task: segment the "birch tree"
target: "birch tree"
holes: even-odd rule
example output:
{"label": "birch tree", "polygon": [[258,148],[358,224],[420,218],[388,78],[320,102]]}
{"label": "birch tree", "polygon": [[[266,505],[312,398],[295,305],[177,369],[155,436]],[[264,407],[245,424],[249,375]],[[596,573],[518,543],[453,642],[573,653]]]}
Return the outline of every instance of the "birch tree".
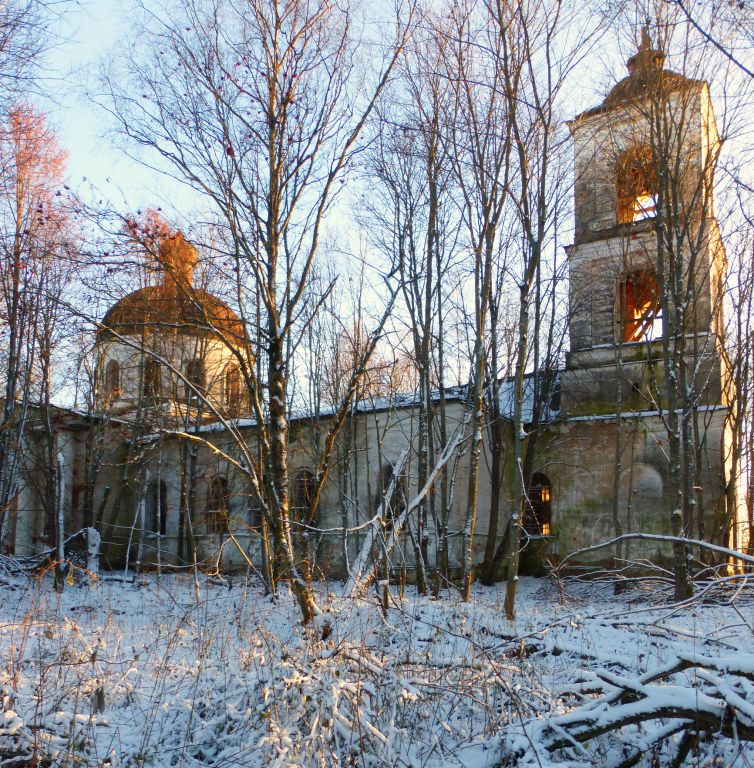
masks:
{"label": "birch tree", "polygon": [[484,397],[488,350],[489,312],[495,270],[505,268],[500,261],[499,237],[510,176],[511,126],[503,81],[501,38],[497,31],[487,26],[485,19],[471,3],[455,7],[451,13],[450,34],[454,44],[448,46],[446,68],[453,74],[454,92],[454,109],[451,138],[455,179],[460,191],[461,214],[473,267],[473,312],[471,326],[471,354],[467,403],[471,435],[465,521],[463,533],[462,590],[464,599],[468,599],[473,578],[473,546],[476,529],[484,420]]}
{"label": "birch tree", "polygon": [[[512,183],[506,186],[506,194],[514,213],[520,258],[516,274],[519,291],[519,309],[513,383],[513,455],[514,497],[509,536],[505,539],[507,581],[505,607],[507,618],[514,619],[521,533],[537,437],[537,416],[533,415],[534,428],[527,431],[524,403],[524,378],[532,349],[538,347],[541,306],[540,279],[543,259],[548,245],[552,245],[558,222],[563,215],[565,185],[563,181],[565,140],[559,101],[569,74],[594,41],[598,28],[592,23],[578,27],[575,15],[561,4],[534,1],[522,3],[490,2],[485,5],[499,41],[496,56],[500,70],[500,89],[505,100],[511,141]],[[535,396],[535,415],[549,400],[549,384],[544,376],[541,389]]]}
{"label": "birch tree", "polygon": [[2,321],[3,389],[2,412],[0,416],[0,535],[4,530],[19,490],[24,437],[31,404],[39,401],[40,392],[37,387],[42,370],[43,389],[49,391],[51,384],[52,340],[44,323],[58,312],[59,284],[51,291],[58,253],[56,241],[64,229],[56,211],[56,196],[63,172],[64,155],[43,116],[28,106],[18,106],[11,112],[0,146],[0,225],[3,231],[0,248],[0,289],[3,295],[0,310]]}
{"label": "birch tree", "polygon": [[[377,41],[361,41],[361,46],[379,51],[377,72],[359,68],[355,22],[349,9],[325,0],[318,3],[248,0],[234,5],[186,0],[171,7],[168,14],[144,6],[137,38],[119,64],[111,66],[105,78],[106,104],[125,136],[162,159],[165,168],[195,189],[212,206],[219,221],[227,257],[235,268],[238,309],[246,334],[239,358],[251,406],[259,425],[261,478],[246,461],[255,494],[259,497],[272,538],[276,575],[288,581],[296,594],[305,622],[312,620],[316,607],[305,574],[300,573],[294,556],[289,511],[288,434],[290,356],[319,247],[324,223],[377,97],[386,84],[405,39],[412,15],[410,5],[397,9],[396,39],[384,48],[371,48]],[[348,414],[347,400],[335,411],[330,432],[325,437],[312,500],[313,512],[318,504],[337,432]],[[262,349],[253,351],[256,315],[244,279],[248,276],[260,311]],[[351,397],[364,365],[346,390]],[[259,379],[250,359],[263,361]],[[374,81],[372,89],[363,89],[364,76]]]}
{"label": "birch tree", "polygon": [[[447,119],[453,104],[453,91],[446,65],[447,32],[439,19],[425,11],[422,30],[407,47],[400,62],[399,77],[380,107],[378,134],[370,159],[369,172],[379,183],[377,194],[364,201],[372,221],[375,245],[389,257],[391,268],[400,279],[403,316],[396,314],[396,325],[407,330],[410,352],[417,375],[417,483],[423,488],[438,453],[449,440],[445,400],[450,282],[456,279],[454,268],[457,257],[459,220],[452,193],[454,188]],[[417,510],[416,541],[417,587],[421,593],[428,589],[429,531],[434,530],[435,548],[432,581],[436,593],[442,577],[448,578],[448,521],[450,510],[449,469],[443,465],[436,488],[432,488]]]}

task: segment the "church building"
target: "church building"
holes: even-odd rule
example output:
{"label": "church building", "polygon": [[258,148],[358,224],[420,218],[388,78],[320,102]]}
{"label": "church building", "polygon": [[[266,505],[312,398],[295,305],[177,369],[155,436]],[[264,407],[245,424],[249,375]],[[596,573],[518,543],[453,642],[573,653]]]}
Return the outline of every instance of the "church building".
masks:
{"label": "church building", "polygon": [[[708,85],[665,69],[663,56],[645,34],[638,51],[628,62],[628,73],[599,104],[569,122],[574,148],[575,241],[566,250],[569,269],[569,352],[537,417],[539,435],[529,489],[522,566],[533,570],[626,532],[674,533],[673,512],[678,509],[686,536],[741,547],[747,536],[730,470],[730,434],[727,405],[734,396],[722,353],[725,254],[714,213],[712,186],[719,144]],[[244,386],[243,365],[254,357],[247,322],[220,298],[194,284],[195,250],[179,233],[163,240],[156,281],[124,297],[103,316],[97,339],[100,380],[96,417],[59,410],[60,451],[67,474],[64,501],[68,532],[89,524],[101,531],[104,563],[122,566],[127,559],[152,566],[261,567],[265,556],[259,508],[235,462],[255,452],[256,429]],[[343,578],[365,542],[365,526],[391,487],[396,509],[417,494],[414,395],[405,395],[374,405],[361,404],[351,413],[352,450],[343,453],[324,490],[316,521],[306,520],[316,469],[317,423],[326,423],[329,414],[293,416],[288,427],[292,524],[315,573]],[[18,498],[10,536],[15,553],[39,551],[50,532],[32,482]],[[468,451],[452,463],[456,488],[447,517],[450,568],[460,567],[467,501],[464,495],[469,462]],[[492,492],[488,469],[493,456],[485,441],[473,553],[479,563],[485,550]],[[465,387],[443,392],[449,432],[463,427],[467,407]],[[509,519],[514,500],[512,450],[506,450],[499,499],[501,522]],[[414,568],[416,532],[408,526],[393,557],[393,567]],[[629,557],[667,563],[666,544],[632,543]],[[435,558],[436,531],[430,519],[420,544],[429,562]],[[511,383],[503,382],[501,412],[512,422]],[[578,558],[584,566],[610,560],[612,548]],[[684,488],[677,469],[684,461],[686,469],[694,484]]]}

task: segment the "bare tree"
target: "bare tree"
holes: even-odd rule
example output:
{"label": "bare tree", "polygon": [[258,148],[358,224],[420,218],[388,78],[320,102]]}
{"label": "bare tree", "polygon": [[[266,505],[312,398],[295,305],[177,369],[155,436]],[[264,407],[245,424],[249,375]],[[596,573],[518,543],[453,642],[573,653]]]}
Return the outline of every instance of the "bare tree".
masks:
{"label": "bare tree", "polygon": [[[42,457],[41,465],[50,469],[44,473],[45,485],[40,495],[56,551],[54,570],[56,588],[62,591],[66,576],[67,566],[64,544],[66,537],[66,514],[68,510],[66,480],[71,475],[69,463],[63,459],[58,439],[53,398],[57,391],[57,351],[65,345],[66,338],[72,331],[72,317],[68,309],[72,278],[75,268],[75,241],[71,219],[59,205],[56,211],[50,199],[41,206],[45,216],[43,252],[38,265],[42,299],[36,309],[33,324],[38,372],[38,381],[34,384],[32,392],[42,427],[42,436],[39,447]],[[49,149],[50,154],[55,151],[54,146]]]}
{"label": "bare tree", "polygon": [[[364,202],[376,227],[371,228],[378,248],[386,253],[400,279],[405,319],[397,313],[396,322],[405,327],[418,380],[417,405],[417,482],[422,488],[439,452],[449,439],[445,403],[449,292],[458,242],[459,217],[451,192],[453,182],[447,119],[453,103],[453,89],[446,68],[447,35],[439,19],[426,12],[421,30],[404,52],[397,81],[380,108],[379,131],[370,160],[370,173],[379,181],[378,192]],[[417,587],[421,592],[428,590],[429,531],[434,530],[435,548],[432,580],[435,593],[439,589],[441,576],[448,577],[448,520],[450,511],[448,468],[443,466],[438,484],[419,505],[415,552]]]}
{"label": "bare tree", "polygon": [[51,385],[52,338],[43,322],[57,316],[60,282],[55,276],[58,239],[64,227],[56,210],[56,187],[60,182],[63,171],[64,153],[58,148],[54,134],[47,126],[44,117],[29,107],[21,106],[12,111],[3,138],[0,156],[3,165],[0,179],[2,184],[0,213],[4,234],[0,251],[3,331],[2,348],[4,363],[2,414],[0,418],[0,533],[4,532],[7,519],[18,493],[21,464],[21,453],[30,405],[39,395],[38,386],[40,370],[48,392]]}
{"label": "bare tree", "polygon": [[[726,479],[726,507],[721,529],[725,535],[730,532],[731,546],[736,549],[747,548],[750,554],[752,544],[750,532],[754,523],[752,468],[752,448],[752,395],[754,356],[754,319],[752,315],[754,296],[754,272],[752,256],[754,252],[752,217],[748,214],[746,200],[739,197],[742,209],[742,224],[737,233],[726,237],[726,248],[731,266],[725,297],[720,297],[729,310],[726,324],[717,330],[723,336],[717,340],[725,360],[723,389],[731,395],[728,399],[728,428],[730,432],[730,441],[725,459],[730,462],[729,475]],[[746,521],[740,520],[739,507],[746,503]]]}
{"label": "bare tree", "polygon": [[[651,248],[656,260],[659,311],[662,316],[662,375],[658,384],[657,401],[667,433],[669,471],[673,498],[672,531],[675,536],[705,536],[699,472],[704,431],[700,410],[711,392],[720,391],[722,370],[716,352],[715,332],[720,325],[725,275],[725,255],[713,209],[713,183],[721,145],[705,82],[688,76],[693,63],[687,54],[682,76],[663,69],[664,47],[669,45],[670,27],[662,15],[656,17],[660,47],[654,50],[646,30],[633,64],[646,83],[646,93],[632,103],[631,108],[639,133],[632,145],[647,153],[645,159],[630,160],[642,178],[655,210],[649,218],[654,236]],[[678,600],[688,596],[692,590],[685,547],[678,542],[674,546],[675,589]]]}
{"label": "bare tree", "polygon": [[754,4],[749,0],[741,0],[737,3],[714,2],[707,4],[697,4],[683,0],[673,0],[692,28],[708,43],[721,53],[747,76],[754,79],[754,70],[744,63],[747,55],[751,55],[754,44]]}
{"label": "bare tree", "polygon": [[[320,242],[321,231],[339,182],[358,146],[358,139],[377,98],[388,79],[406,35],[405,23],[399,25],[397,43],[386,48],[374,88],[365,100],[356,96],[356,48],[349,11],[327,1],[314,5],[253,0],[234,5],[187,0],[172,8],[169,22],[144,7],[138,43],[131,48],[119,72],[112,66],[105,81],[108,107],[126,136],[162,157],[169,169],[211,201],[221,223],[225,254],[235,264],[238,307],[245,332],[244,344],[235,346],[252,410],[258,420],[261,477],[251,461],[244,462],[272,537],[276,575],[291,582],[306,622],[312,619],[315,608],[312,593],[297,566],[292,544],[289,510],[288,439],[288,377],[300,319]],[[325,437],[312,500],[312,513],[316,511],[337,432],[346,419],[349,401],[364,370],[361,365],[347,389],[347,397],[333,416],[331,432]],[[260,309],[262,350],[254,349],[257,302]],[[254,281],[251,301],[243,279]],[[411,7],[405,7],[398,16],[411,20]],[[252,361],[263,361],[260,371]]]}
{"label": "bare tree", "polygon": [[43,0],[9,0],[0,7],[0,104],[4,110],[9,110],[17,99],[28,95],[30,90],[36,87],[42,57],[49,43],[49,22],[54,3]]}
{"label": "bare tree", "polygon": [[[521,4],[487,3],[486,8],[496,44],[489,51],[498,74],[495,89],[503,103],[506,118],[508,163],[507,180],[503,190],[504,200],[510,204],[514,221],[513,240],[518,243],[519,264],[515,270],[519,293],[519,310],[513,384],[513,450],[512,461],[515,493],[509,533],[502,543],[507,561],[506,613],[510,619],[514,618],[520,538],[536,446],[540,413],[549,404],[552,382],[552,354],[557,355],[554,316],[549,325],[551,330],[545,336],[549,350],[542,358],[539,354],[540,333],[543,327],[542,265],[547,247],[555,241],[558,222],[562,217],[565,197],[564,171],[567,167],[563,159],[565,140],[559,108],[559,101],[568,76],[595,38],[597,28],[592,24],[584,24],[576,35],[570,35],[575,17],[561,5],[535,2]],[[530,361],[535,366],[535,389],[533,413],[526,415],[524,377]],[[555,310],[555,295],[553,291],[550,307]],[[549,370],[548,375],[540,375],[541,366]]]}
{"label": "bare tree", "polygon": [[473,298],[472,347],[469,378],[468,403],[471,437],[465,523],[463,537],[463,595],[468,600],[473,576],[473,545],[477,520],[479,479],[484,425],[484,394],[488,351],[486,340],[489,330],[489,313],[495,270],[506,268],[498,263],[500,226],[504,215],[507,190],[510,179],[511,128],[503,83],[501,37],[471,3],[453,8],[450,33],[453,44],[448,46],[446,68],[454,76],[454,109],[451,138],[455,178],[461,193],[461,213],[467,236],[468,247],[473,259]]}

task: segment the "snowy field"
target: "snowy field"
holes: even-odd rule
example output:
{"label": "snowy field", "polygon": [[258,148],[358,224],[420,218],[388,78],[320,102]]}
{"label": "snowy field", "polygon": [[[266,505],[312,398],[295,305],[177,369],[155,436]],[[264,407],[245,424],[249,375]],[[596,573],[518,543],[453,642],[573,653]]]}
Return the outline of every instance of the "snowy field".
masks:
{"label": "snowy field", "polygon": [[0,588],[0,765],[111,766],[454,766],[754,766],[754,642],[754,602],[741,592],[679,608],[661,605],[661,593],[635,590],[615,596],[610,586],[559,585],[548,580],[522,579],[516,625],[508,624],[502,612],[504,589],[476,586],[469,604],[450,591],[440,601],[416,596],[412,589],[383,616],[374,592],[359,602],[340,597],[338,584],[317,585],[320,614],[313,626],[301,627],[293,598],[283,591],[274,603],[255,582],[200,580],[198,592],[189,577],[147,575],[127,585],[109,575],[92,586],[74,586],[57,596],[49,580],[3,579]]}

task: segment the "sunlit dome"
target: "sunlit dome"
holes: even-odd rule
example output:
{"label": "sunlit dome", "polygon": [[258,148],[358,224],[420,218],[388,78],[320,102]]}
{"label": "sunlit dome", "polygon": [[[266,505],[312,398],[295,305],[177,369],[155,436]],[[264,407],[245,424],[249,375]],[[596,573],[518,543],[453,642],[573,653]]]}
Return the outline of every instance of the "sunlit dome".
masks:
{"label": "sunlit dome", "polygon": [[152,329],[190,334],[213,333],[231,338],[237,343],[243,339],[242,324],[235,312],[223,301],[205,290],[193,286],[193,272],[198,260],[195,248],[179,233],[164,239],[160,245],[158,259],[159,283],[141,288],[127,295],[110,308],[103,318],[99,333],[100,337],[111,337],[115,334],[124,335],[136,335]]}

